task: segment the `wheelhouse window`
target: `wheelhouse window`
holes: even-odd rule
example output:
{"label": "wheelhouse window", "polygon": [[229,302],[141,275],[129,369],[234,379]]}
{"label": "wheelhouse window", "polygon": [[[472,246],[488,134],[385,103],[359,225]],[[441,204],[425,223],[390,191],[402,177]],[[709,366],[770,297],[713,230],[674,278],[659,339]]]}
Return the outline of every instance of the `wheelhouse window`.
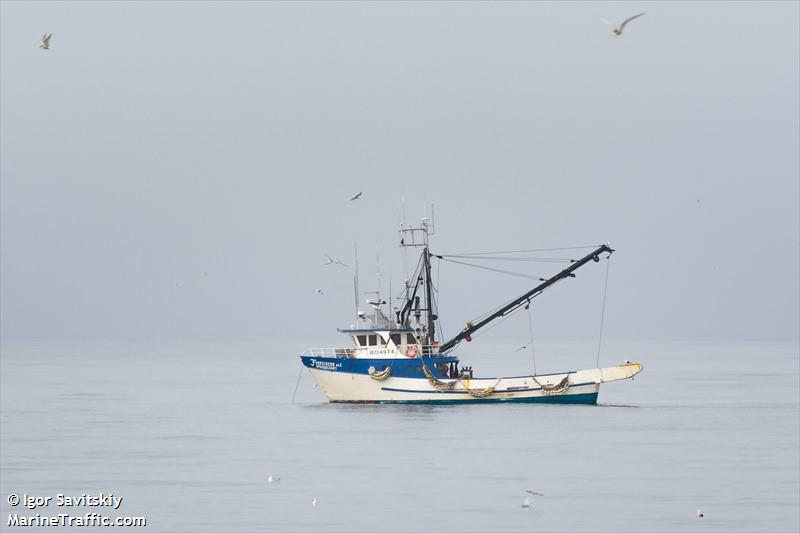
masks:
{"label": "wheelhouse window", "polygon": [[368,345],[371,346],[377,346],[378,344],[378,336],[376,335],[369,335],[368,338]]}
{"label": "wheelhouse window", "polygon": [[413,333],[408,333],[409,334],[406,334],[407,341],[406,339],[407,344],[416,344],[417,342],[417,340]]}
{"label": "wheelhouse window", "polygon": [[358,344],[358,345],[362,347],[367,345],[366,341],[367,337],[366,335],[357,335],[356,337]]}
{"label": "wheelhouse window", "polygon": [[401,337],[402,339],[402,334],[394,333],[389,335],[391,340],[395,345],[395,346],[399,346],[402,344]]}

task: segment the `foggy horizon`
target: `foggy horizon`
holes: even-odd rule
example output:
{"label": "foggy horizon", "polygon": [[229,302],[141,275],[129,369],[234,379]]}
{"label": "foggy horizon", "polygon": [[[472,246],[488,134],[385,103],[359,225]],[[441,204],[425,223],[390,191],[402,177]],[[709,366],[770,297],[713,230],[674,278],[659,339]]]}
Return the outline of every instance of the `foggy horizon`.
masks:
{"label": "foggy horizon", "polygon": [[[434,254],[612,244],[603,338],[625,340],[799,340],[800,331],[800,4],[795,2],[467,3],[31,3],[3,1],[0,5],[0,332],[2,338],[103,339],[269,339],[286,343],[346,342],[335,329],[353,324],[353,247],[357,242],[361,296],[378,287],[376,255],[380,256],[380,288],[396,297],[416,253],[399,250],[398,221],[416,225],[435,206]],[[536,339],[594,339],[598,333],[606,268],[603,262],[587,265],[534,300]],[[465,322],[534,287],[530,281],[444,264],[433,268],[445,338],[456,334]],[[527,319],[521,312],[482,340],[484,345],[511,343],[528,335]],[[645,11],[615,39],[600,19],[618,20]],[[564,267],[547,263],[529,271],[547,278]],[[37,48],[42,34],[53,32],[50,51]],[[324,266],[325,253],[348,264]]]}

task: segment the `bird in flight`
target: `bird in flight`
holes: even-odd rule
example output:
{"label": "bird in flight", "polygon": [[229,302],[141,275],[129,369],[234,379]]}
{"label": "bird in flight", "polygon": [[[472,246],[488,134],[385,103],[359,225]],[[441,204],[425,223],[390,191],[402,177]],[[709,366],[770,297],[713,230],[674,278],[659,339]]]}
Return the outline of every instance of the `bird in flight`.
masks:
{"label": "bird in flight", "polygon": [[49,34],[44,34],[42,38],[42,41],[39,47],[45,50],[49,50],[50,47],[49,42],[53,34]]}
{"label": "bird in flight", "polygon": [[[617,27],[613,28],[612,33],[613,37],[618,37],[622,35],[625,26],[630,22],[635,19],[644,15],[644,12],[633,16],[626,19]],[[614,26],[611,22],[605,19],[602,19],[607,25]]]}
{"label": "bird in flight", "polygon": [[281,478],[276,476],[274,476],[271,474],[269,474],[268,479],[267,478],[268,483],[279,482]]}
{"label": "bird in flight", "polygon": [[362,196],[363,192],[359,192],[348,200],[352,201],[359,199]]}
{"label": "bird in flight", "polygon": [[522,508],[529,509],[532,507],[532,500],[531,496],[543,496],[543,494],[541,493],[529,490],[525,490],[527,494],[521,506]]}
{"label": "bird in flight", "polygon": [[527,346],[522,346],[518,348],[514,351],[517,352],[521,351],[527,348]]}
{"label": "bird in flight", "polygon": [[312,498],[311,504],[313,505],[311,506],[316,506],[317,504],[317,500],[316,498]]}
{"label": "bird in flight", "polygon": [[696,513],[697,518],[703,518],[704,516],[704,514],[699,508]]}
{"label": "bird in flight", "polygon": [[324,291],[321,289],[317,289],[314,291],[316,294],[323,295],[324,295]]}
{"label": "bird in flight", "polygon": [[337,259],[335,259],[326,254],[325,255],[327,259],[327,261],[322,265],[325,266],[333,264],[337,264],[342,266],[347,267],[348,265],[342,262]]}

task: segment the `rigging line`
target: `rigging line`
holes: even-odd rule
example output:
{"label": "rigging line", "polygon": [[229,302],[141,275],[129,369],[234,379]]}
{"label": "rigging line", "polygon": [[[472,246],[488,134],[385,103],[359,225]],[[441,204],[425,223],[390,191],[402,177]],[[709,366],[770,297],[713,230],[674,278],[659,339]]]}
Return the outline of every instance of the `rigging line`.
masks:
{"label": "rigging line", "polygon": [[[471,319],[472,322],[476,322],[480,321],[504,307],[511,303],[515,299],[511,299],[480,315]],[[508,310],[503,316],[507,317],[515,313],[522,305],[522,303],[513,308]],[[529,302],[534,298],[542,294],[546,289],[543,289],[531,295],[527,300]],[[481,334],[479,333],[473,336],[478,336]],[[491,329],[492,325],[490,327],[486,329]]]}
{"label": "rigging line", "polygon": [[530,337],[530,343],[534,374],[535,375],[537,374],[536,365],[535,353],[534,348],[534,342],[532,322],[532,309],[530,309],[530,301],[528,304],[529,308],[528,309],[528,317]]}
{"label": "rigging line", "polygon": [[511,261],[537,262],[566,263],[575,261],[574,259],[566,258],[537,258],[515,257],[495,257],[487,256],[465,255],[441,255],[442,258],[459,258],[479,260],[488,260]]}
{"label": "rigging line", "polygon": [[601,315],[600,326],[600,330],[598,342],[598,347],[597,356],[596,367],[599,368],[599,360],[600,356],[601,346],[603,331],[604,319],[606,300],[608,281],[609,274],[610,268],[610,256],[606,257],[607,263],[607,268],[606,272],[604,289],[603,294],[603,299]]}
{"label": "rigging line", "polygon": [[505,321],[513,315],[513,313],[510,313],[503,316],[498,320],[492,324],[480,330],[471,336],[474,338],[478,338],[480,337]]}
{"label": "rigging line", "polygon": [[[420,255],[420,258],[416,267],[415,268],[412,278],[408,278],[406,279],[410,282],[413,278],[415,284],[418,277],[418,274],[421,270],[421,266],[422,258]],[[404,289],[403,287],[404,292],[408,289],[404,283]],[[406,294],[403,295],[406,296]]]}
{"label": "rigging line", "polygon": [[[475,322],[479,321],[497,311],[508,304],[511,300],[510,300],[498,305],[494,308],[477,316],[472,318],[470,321]],[[507,271],[492,268],[479,265],[474,265],[457,261],[445,259],[441,259],[441,261],[447,261],[477,268],[493,271],[504,273],[515,274]],[[547,281],[543,278],[536,278],[532,276],[527,276],[523,274],[516,274],[520,276],[540,281]],[[540,291],[530,297],[536,297],[544,291]],[[511,314],[518,309],[516,307],[507,314]]]}
{"label": "rigging line", "polygon": [[[439,332],[440,332],[441,338],[446,339],[447,337],[444,332],[442,325],[441,320],[436,312],[437,318],[435,321]],[[436,295],[439,291],[436,291],[436,294],[432,293],[433,303],[433,308],[438,310],[438,303]],[[434,341],[435,343],[435,338]]]}
{"label": "rigging line", "polygon": [[[492,314],[509,304],[513,299],[505,302],[486,312],[471,319],[472,322],[477,322],[482,320],[486,317]],[[510,310],[503,316],[508,317],[519,309],[519,305],[513,309]],[[533,295],[529,298],[532,299],[542,293],[541,291]],[[480,333],[478,333],[474,336],[480,336]],[[490,327],[487,329],[491,329],[491,325]]]}
{"label": "rigging line", "polygon": [[477,265],[451,259],[446,259],[442,257],[441,260],[463,265],[495,272],[502,273],[510,275],[524,278],[539,281],[546,281],[546,279],[539,276],[530,275],[516,272],[499,269],[494,268],[481,265]]}
{"label": "rigging line", "polygon": [[586,246],[563,247],[557,248],[548,248],[538,249],[518,250],[505,251],[485,252],[479,252],[475,253],[463,254],[461,255],[491,255],[496,254],[517,253],[536,252],[551,251],[572,250],[592,248],[597,248],[599,245],[588,245]]}
{"label": "rigging line", "polygon": [[484,318],[494,313],[512,301],[513,300],[509,300],[492,309],[477,316],[472,318],[471,321],[474,322],[480,321]]}
{"label": "rigging line", "polygon": [[476,316],[470,319],[470,322],[478,322],[482,320],[489,315],[494,313],[509,303],[510,302],[505,302],[486,312]]}
{"label": "rigging line", "polygon": [[[401,245],[402,251],[403,274],[407,280],[408,278],[409,271],[408,250],[406,246]],[[401,242],[403,242],[403,237],[401,234]],[[401,226],[402,228],[402,221]]]}
{"label": "rigging line", "polygon": [[438,289],[440,278],[441,262],[440,262],[438,263],[437,264],[437,277],[436,284],[432,286],[432,288],[438,295],[439,289]]}
{"label": "rigging line", "polygon": [[[498,321],[488,326],[483,328],[471,336],[477,338],[489,331],[501,323],[515,315],[522,305],[521,303],[520,305],[510,310],[505,314],[500,317]],[[494,310],[499,309],[507,305],[507,303],[499,306]],[[495,311],[491,311],[481,316],[487,316]],[[530,299],[526,302],[530,305],[531,301]],[[536,296],[535,295],[531,297],[531,299]],[[479,320],[478,318],[473,320]]]}
{"label": "rigging line", "polygon": [[294,403],[298,388],[302,377],[302,373],[304,369],[302,364],[301,363],[300,370],[294,391],[291,402],[292,404]]}

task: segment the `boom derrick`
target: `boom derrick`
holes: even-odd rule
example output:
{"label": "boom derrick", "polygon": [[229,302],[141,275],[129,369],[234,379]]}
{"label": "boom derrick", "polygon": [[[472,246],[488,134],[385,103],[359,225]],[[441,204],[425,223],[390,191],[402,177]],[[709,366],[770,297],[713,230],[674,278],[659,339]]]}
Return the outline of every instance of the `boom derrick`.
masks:
{"label": "boom derrick", "polygon": [[514,311],[523,305],[529,303],[531,299],[539,295],[545,289],[563,279],[574,276],[573,272],[590,261],[599,261],[599,254],[608,252],[609,256],[615,251],[607,245],[602,245],[581,259],[574,262],[568,267],[528,292],[517,298],[482,320],[476,323],[468,322],[466,327],[457,335],[440,346],[440,353],[444,353],[450,350],[463,340],[467,339],[474,333],[494,320],[510,313]]}

